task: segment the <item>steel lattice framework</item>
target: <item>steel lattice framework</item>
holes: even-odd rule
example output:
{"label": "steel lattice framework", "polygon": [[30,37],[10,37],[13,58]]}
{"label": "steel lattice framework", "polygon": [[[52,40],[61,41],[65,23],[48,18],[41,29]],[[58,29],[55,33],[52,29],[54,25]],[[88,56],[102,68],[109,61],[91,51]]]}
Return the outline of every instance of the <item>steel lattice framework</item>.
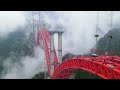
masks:
{"label": "steel lattice framework", "polygon": [[84,56],[85,57],[74,58],[68,59],[61,64],[55,71],[52,77],[52,79],[67,79],[75,70],[80,69],[85,70],[92,73],[97,75],[98,76],[99,76],[104,79],[120,79],[120,62],[119,64],[120,60],[119,62],[120,59],[116,59],[116,61],[113,57],[113,56],[108,57],[104,56],[100,56],[96,58],[92,57],[88,57]]}
{"label": "steel lattice framework", "polygon": [[[94,74],[95,74],[100,77],[104,79],[120,79],[120,57],[116,56],[109,56],[103,55],[96,57],[84,56],[80,57],[76,57],[68,59],[67,59],[58,66],[58,61],[56,53],[56,51],[54,48],[54,56],[55,54],[54,63],[54,68],[55,66],[54,70],[55,70],[53,75],[52,78],[53,79],[66,79],[74,72],[79,69],[85,70]],[[39,45],[39,40],[41,39],[43,41],[45,54],[47,65],[48,70],[48,74],[50,74],[50,35],[48,31],[46,30],[39,30],[37,36],[37,45]]]}
{"label": "steel lattice framework", "polygon": [[[45,56],[47,65],[48,73],[49,76],[50,74],[50,35],[48,31],[46,30],[38,30],[37,39],[37,44],[38,46],[40,42],[38,41],[42,40],[43,41],[44,49]],[[58,60],[55,48],[54,51],[54,57],[55,55],[54,60],[54,69],[55,71],[58,66]]]}

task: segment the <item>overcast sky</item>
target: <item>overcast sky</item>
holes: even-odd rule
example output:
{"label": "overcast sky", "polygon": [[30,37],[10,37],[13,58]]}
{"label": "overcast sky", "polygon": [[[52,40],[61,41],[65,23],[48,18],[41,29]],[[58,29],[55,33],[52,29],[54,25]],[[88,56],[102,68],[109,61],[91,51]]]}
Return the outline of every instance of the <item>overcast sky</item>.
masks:
{"label": "overcast sky", "polygon": [[[83,25],[84,22],[87,21],[88,21],[88,23],[92,23],[94,21],[95,24],[96,16],[96,12],[94,11],[45,11],[44,17],[47,18],[47,20],[49,20],[50,19],[52,21],[57,22],[57,20],[62,21],[63,17],[66,21],[68,20],[69,22],[69,19],[73,19],[77,18],[76,22],[81,22],[78,24]],[[0,11],[0,32],[4,32],[13,31],[14,29],[15,28],[20,25],[24,25],[25,23],[25,17],[22,11]],[[102,27],[106,25],[104,24],[110,20],[109,18],[109,14],[106,14],[110,12],[106,11],[108,12],[103,11],[101,12],[99,12],[99,25]],[[119,11],[117,14],[117,11],[115,15],[114,13],[114,22],[120,21],[117,19],[120,19],[119,16],[120,18]],[[90,18],[92,20],[89,22]],[[48,16],[50,18],[48,19]],[[8,30],[5,30],[6,29]]]}
{"label": "overcast sky", "polygon": [[5,33],[9,32],[14,31],[16,27],[25,25],[26,21],[25,22],[25,17],[23,13],[24,12],[18,11],[0,11],[0,31],[1,33]]}
{"label": "overcast sky", "polygon": [[[53,26],[58,23],[64,24],[66,28],[66,32],[68,32],[63,35],[63,44],[64,50],[67,49],[66,52],[68,49],[68,53],[70,51],[72,52],[71,48],[74,47],[76,48],[72,50],[74,51],[79,50],[81,49],[79,48],[86,48],[87,52],[91,47],[93,47],[95,43],[95,38],[94,38],[96,27],[97,16],[97,12],[95,11],[48,11],[46,12],[42,11],[43,13],[43,17],[41,18],[44,18],[46,22],[50,23]],[[0,32],[2,33],[6,33],[14,31],[16,27],[25,25],[26,24],[26,20],[25,17],[24,12],[20,11],[0,11]],[[99,26],[102,30],[103,34],[106,34],[110,28],[110,11],[103,11],[99,12]],[[120,25],[119,22],[120,24],[120,12],[114,12],[113,26],[115,26],[116,23]],[[70,49],[66,48],[68,46],[68,44]],[[57,40],[56,38],[56,42],[57,44]],[[77,51],[79,52],[81,51]]]}

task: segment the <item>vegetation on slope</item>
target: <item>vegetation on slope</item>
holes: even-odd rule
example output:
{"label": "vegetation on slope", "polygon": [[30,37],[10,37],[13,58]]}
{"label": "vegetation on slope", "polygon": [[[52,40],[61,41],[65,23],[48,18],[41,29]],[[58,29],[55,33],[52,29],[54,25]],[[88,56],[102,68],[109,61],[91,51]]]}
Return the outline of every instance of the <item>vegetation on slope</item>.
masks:
{"label": "vegetation on slope", "polygon": [[[105,36],[98,41],[97,48],[99,50],[103,50],[100,52],[97,53],[99,54],[105,54],[105,52],[109,52],[109,49],[111,53],[112,51],[114,55],[120,55],[120,29],[112,29],[112,30],[108,32]],[[111,39],[107,37],[110,35],[113,37]],[[110,45],[110,46],[109,47],[109,45]]]}

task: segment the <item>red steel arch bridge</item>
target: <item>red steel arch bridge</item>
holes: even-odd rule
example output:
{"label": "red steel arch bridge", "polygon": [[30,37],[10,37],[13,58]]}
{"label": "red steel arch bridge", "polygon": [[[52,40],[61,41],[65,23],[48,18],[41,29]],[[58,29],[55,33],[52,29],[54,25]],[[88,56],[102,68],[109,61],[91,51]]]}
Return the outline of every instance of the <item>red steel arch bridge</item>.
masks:
{"label": "red steel arch bridge", "polygon": [[[118,56],[113,56],[101,55],[97,57],[87,56],[76,57],[68,59],[64,60],[66,61],[60,62],[59,61],[59,60],[57,56],[55,46],[53,50],[54,57],[52,63],[51,60],[51,56],[50,51],[51,53],[50,46],[50,41],[51,36],[49,31],[45,30],[39,30],[38,29],[36,42],[41,48],[43,44],[45,56],[47,67],[47,72],[51,79],[65,79],[70,78],[68,77],[72,75],[72,72],[73,74],[76,70],[81,69],[79,70],[84,70],[97,75],[98,76],[104,79],[120,79],[120,57]],[[39,43],[43,42],[42,43],[42,44]],[[52,71],[52,75],[51,73]]]}

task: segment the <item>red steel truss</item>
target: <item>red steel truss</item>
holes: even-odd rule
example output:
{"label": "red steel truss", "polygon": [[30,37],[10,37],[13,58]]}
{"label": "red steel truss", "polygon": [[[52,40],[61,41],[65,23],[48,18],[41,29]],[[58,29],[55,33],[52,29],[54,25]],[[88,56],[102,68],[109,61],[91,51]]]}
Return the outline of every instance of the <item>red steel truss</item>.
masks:
{"label": "red steel truss", "polygon": [[[53,79],[66,79],[74,72],[79,69],[85,70],[94,74],[95,74],[100,77],[104,79],[120,79],[120,57],[116,56],[108,56],[104,55],[96,57],[83,56],[81,57],[76,57],[68,59],[67,59],[58,66],[58,60],[55,48],[54,50],[54,56],[55,54],[54,61],[54,70],[55,70],[53,75],[52,78]],[[48,31],[46,30],[39,30],[37,36],[37,45],[39,45],[39,40],[42,40],[43,42],[45,55],[48,71],[49,76],[50,74],[50,35]]]}

